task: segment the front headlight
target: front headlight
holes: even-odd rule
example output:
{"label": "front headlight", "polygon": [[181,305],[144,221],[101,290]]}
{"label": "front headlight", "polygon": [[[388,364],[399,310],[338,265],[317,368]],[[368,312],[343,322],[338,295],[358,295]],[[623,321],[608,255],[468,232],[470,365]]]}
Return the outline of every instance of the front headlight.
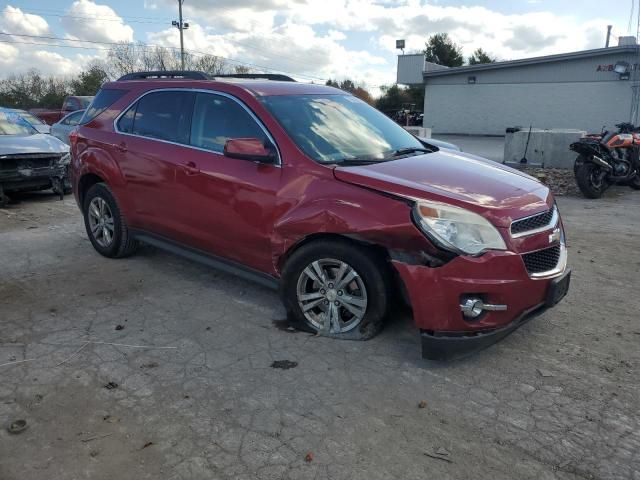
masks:
{"label": "front headlight", "polygon": [[496,228],[487,220],[483,217],[466,209],[436,202],[419,201],[415,203],[414,212],[417,224],[426,235],[442,248],[458,253],[476,255],[490,249],[499,250],[506,250],[505,242]]}

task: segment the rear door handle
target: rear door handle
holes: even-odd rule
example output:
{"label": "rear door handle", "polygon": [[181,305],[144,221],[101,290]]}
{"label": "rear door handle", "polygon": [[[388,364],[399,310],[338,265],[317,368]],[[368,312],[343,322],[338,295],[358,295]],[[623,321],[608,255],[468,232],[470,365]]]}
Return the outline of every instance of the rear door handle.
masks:
{"label": "rear door handle", "polygon": [[182,166],[186,172],[187,175],[195,175],[200,173],[200,170],[195,163],[195,162],[190,161],[183,164],[182,165]]}

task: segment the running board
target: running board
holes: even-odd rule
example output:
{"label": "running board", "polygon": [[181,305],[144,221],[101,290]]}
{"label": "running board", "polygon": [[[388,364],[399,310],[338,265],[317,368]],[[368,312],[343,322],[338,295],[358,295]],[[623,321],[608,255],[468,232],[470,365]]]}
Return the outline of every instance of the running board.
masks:
{"label": "running board", "polygon": [[138,240],[161,249],[188,259],[214,268],[250,281],[254,282],[271,289],[277,290],[279,286],[279,279],[267,274],[243,265],[237,262],[210,254],[203,251],[182,245],[158,235],[138,230],[130,229],[131,234]]}

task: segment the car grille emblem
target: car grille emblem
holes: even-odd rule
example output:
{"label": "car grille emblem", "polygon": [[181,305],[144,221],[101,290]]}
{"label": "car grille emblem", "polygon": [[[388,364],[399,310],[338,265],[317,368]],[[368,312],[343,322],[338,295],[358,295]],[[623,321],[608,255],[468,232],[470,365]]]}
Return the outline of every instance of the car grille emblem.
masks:
{"label": "car grille emblem", "polygon": [[561,236],[560,234],[560,230],[561,229],[557,228],[550,234],[549,235],[549,242],[550,244],[553,243],[560,241]]}

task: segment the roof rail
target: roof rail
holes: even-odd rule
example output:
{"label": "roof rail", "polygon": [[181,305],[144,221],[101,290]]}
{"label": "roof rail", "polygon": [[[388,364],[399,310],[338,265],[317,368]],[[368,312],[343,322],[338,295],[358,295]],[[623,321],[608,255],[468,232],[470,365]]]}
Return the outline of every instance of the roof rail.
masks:
{"label": "roof rail", "polygon": [[237,74],[225,74],[213,75],[213,77],[220,78],[227,78],[250,79],[263,79],[275,81],[284,81],[295,82],[296,80],[286,75],[280,74],[258,73],[239,73]]}
{"label": "roof rail", "polygon": [[153,79],[168,79],[172,78],[181,79],[208,80],[212,78],[205,73],[200,71],[183,71],[177,70],[175,71],[156,71],[136,72],[124,75],[117,80],[119,81]]}

